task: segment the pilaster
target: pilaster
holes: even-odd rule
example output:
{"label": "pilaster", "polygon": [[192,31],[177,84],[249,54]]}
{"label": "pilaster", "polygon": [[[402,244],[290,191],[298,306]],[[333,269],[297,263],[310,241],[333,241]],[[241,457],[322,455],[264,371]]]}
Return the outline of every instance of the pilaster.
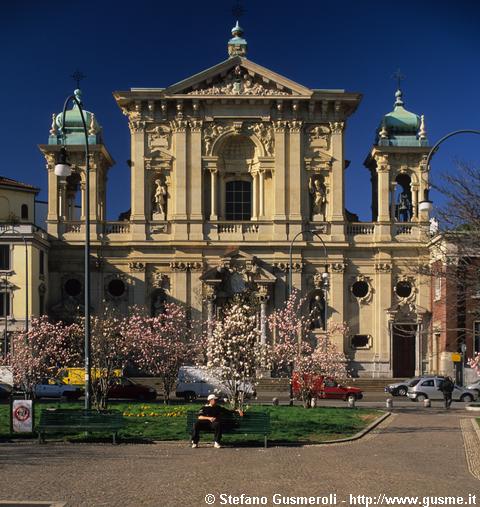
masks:
{"label": "pilaster", "polygon": [[145,227],[146,220],[145,199],[146,181],[145,174],[145,131],[142,124],[130,122],[132,159],[133,163],[131,169],[131,215],[130,219],[131,223],[132,240],[143,240],[146,238]]}
{"label": "pilaster", "polygon": [[288,178],[289,185],[286,193],[289,195],[288,212],[289,221],[298,223],[289,223],[289,237],[294,237],[301,229],[302,213],[301,215],[302,205],[302,193],[301,195],[303,174],[302,165],[302,121],[294,120],[290,122],[289,151]]}
{"label": "pilaster", "polygon": [[203,196],[202,173],[202,120],[195,119],[190,121],[190,145],[189,168],[189,183],[188,194],[190,222],[189,239],[196,240],[203,240],[203,227],[202,223],[203,217]]}
{"label": "pilaster", "polygon": [[282,238],[286,238],[286,162],[286,135],[288,128],[288,122],[281,120],[273,122],[275,141],[274,191],[274,237],[277,239]]}
{"label": "pilaster", "polygon": [[344,222],[344,210],[345,206],[344,191],[344,150],[343,135],[345,124],[344,122],[339,121],[330,123],[331,135],[332,171],[332,176],[330,196],[331,201],[330,205],[331,209],[331,237],[332,241],[345,241]]}
{"label": "pilaster", "polygon": [[175,194],[173,219],[174,225],[174,237],[178,240],[188,240],[187,231],[187,156],[187,121],[182,119],[178,119],[171,123],[174,134],[175,157],[174,160],[174,196]]}

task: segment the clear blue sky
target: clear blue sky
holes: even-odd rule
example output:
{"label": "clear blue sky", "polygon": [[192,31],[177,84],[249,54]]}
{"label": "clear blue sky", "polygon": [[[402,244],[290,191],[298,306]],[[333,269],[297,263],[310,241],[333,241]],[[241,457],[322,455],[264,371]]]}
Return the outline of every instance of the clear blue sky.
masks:
{"label": "clear blue sky", "polygon": [[[42,189],[39,199],[47,199],[45,163],[36,145],[47,142],[52,112],[60,112],[65,98],[74,88],[71,75],[78,67],[88,76],[82,85],[85,108],[95,113],[104,130],[106,144],[116,163],[110,173],[108,187],[108,216],[112,219],[129,207],[129,134],[127,122],[112,97],[112,91],[137,87],[164,87],[226,59],[226,44],[235,20],[230,12],[234,1],[217,0],[172,2],[139,0],[124,2],[110,0],[82,1],[17,0],[2,3],[0,14],[0,79],[2,163],[0,174],[37,185]],[[292,2],[265,0],[244,0],[245,13],[241,20],[249,46],[249,59],[307,86],[319,88],[342,88],[363,93],[363,101],[348,125],[346,140],[346,157],[352,161],[346,176],[346,206],[363,219],[370,220],[370,180],[362,162],[370,149],[380,117],[393,108],[395,86],[391,76],[398,67],[406,77],[403,86],[406,109],[425,115],[429,139],[434,141],[451,130],[462,128],[480,128],[479,104],[480,100],[480,2],[473,0],[333,1],[296,0]],[[452,166],[456,159],[479,163],[480,136],[466,136],[449,141],[434,158],[432,165],[436,174]]]}

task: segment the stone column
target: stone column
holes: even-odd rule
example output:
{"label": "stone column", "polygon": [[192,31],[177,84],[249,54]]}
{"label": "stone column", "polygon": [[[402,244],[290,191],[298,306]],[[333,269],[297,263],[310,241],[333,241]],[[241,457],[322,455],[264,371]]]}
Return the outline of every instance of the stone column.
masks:
{"label": "stone column", "polygon": [[375,227],[375,239],[382,241],[389,241],[391,237],[390,208],[389,204],[390,186],[390,173],[389,175],[390,168],[388,164],[388,159],[387,155],[383,155],[377,162],[377,174],[378,188],[377,192],[378,196],[378,209],[377,224]]}
{"label": "stone column", "polygon": [[142,123],[130,121],[129,125],[131,134],[131,152],[132,156],[131,175],[131,214],[130,218],[132,237],[133,240],[142,240],[146,239],[145,223],[146,221],[146,183],[145,164],[144,160],[145,154],[145,131]]}
{"label": "stone column", "polygon": [[259,217],[260,219],[264,218],[265,215],[264,202],[265,204],[264,186],[265,171],[262,168],[259,172]]}
{"label": "stone column", "polygon": [[47,232],[54,237],[59,237],[58,208],[58,178],[54,172],[55,159],[54,155],[45,153],[45,155],[47,162],[48,186],[48,201],[47,224]]}
{"label": "stone column", "polygon": [[421,320],[417,320],[417,327],[415,335],[415,351],[416,355],[415,366],[415,376],[419,376],[422,375],[422,357],[423,353],[422,348],[422,324]]}
{"label": "stone column", "polygon": [[217,168],[210,168],[211,188],[211,206],[210,221],[214,221],[218,220],[217,197],[218,190],[217,189],[218,172]]}
{"label": "stone column", "polygon": [[289,237],[292,238],[301,230],[302,212],[302,194],[301,196],[303,175],[302,150],[301,141],[302,143],[302,122],[298,120],[292,120],[290,123],[290,144],[288,166],[288,184],[287,195],[289,196],[288,209],[289,220],[297,223],[289,223]]}
{"label": "stone column", "polygon": [[255,173],[252,173],[253,182],[252,187],[252,219],[257,221],[258,217],[258,172],[253,172]]}
{"label": "stone column", "polygon": [[267,341],[267,306],[269,298],[268,291],[268,286],[259,286],[257,297],[260,304],[260,330],[261,338],[260,340],[262,345],[266,345]]}
{"label": "stone column", "polygon": [[174,159],[174,181],[173,192],[175,196],[174,203],[174,212],[172,218],[174,222],[174,235],[175,239],[188,239],[187,232],[187,188],[188,184],[187,177],[187,124],[186,120],[178,119],[173,123],[175,152]]}
{"label": "stone column", "polygon": [[66,190],[67,184],[65,180],[58,182],[59,190],[59,219],[64,220],[72,220],[67,210],[67,194]]}
{"label": "stone column", "polygon": [[86,184],[83,180],[80,185],[81,191],[81,213],[80,220],[84,222],[86,215],[85,210],[86,212]]}
{"label": "stone column", "polygon": [[415,185],[411,185],[412,203],[412,221],[417,221],[418,217],[418,212],[417,214],[418,206],[418,185],[414,184]]}
{"label": "stone column", "polygon": [[344,210],[345,206],[344,201],[344,153],[343,140],[344,122],[330,122],[331,136],[331,151],[333,160],[332,163],[332,176],[330,196],[331,201],[330,204],[332,222],[344,222]]}
{"label": "stone column", "polygon": [[189,235],[189,239],[199,240],[203,240],[203,195],[202,172],[202,120],[192,120],[190,123],[190,146],[189,169],[189,193],[188,191],[189,205],[190,226]]}
{"label": "stone column", "polygon": [[392,182],[391,185],[391,190],[390,195],[391,193],[390,202],[390,218],[393,223],[395,220],[395,212],[396,204],[395,199],[397,182]]}

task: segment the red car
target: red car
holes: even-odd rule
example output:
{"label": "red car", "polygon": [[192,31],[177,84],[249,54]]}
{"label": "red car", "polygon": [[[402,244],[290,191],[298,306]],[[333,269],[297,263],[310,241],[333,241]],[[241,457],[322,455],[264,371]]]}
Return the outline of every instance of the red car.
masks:
{"label": "red car", "polygon": [[[334,379],[321,376],[317,376],[313,377],[309,375],[305,377],[308,383],[311,387],[313,397],[327,399],[340,399],[345,401],[354,400],[359,400],[363,398],[363,394],[360,388],[345,386],[337,383]],[[300,394],[301,387],[298,378],[298,373],[294,373],[292,379],[292,384],[293,394],[296,396]]]}
{"label": "red car", "polygon": [[141,401],[154,401],[157,396],[156,390],[150,387],[139,384],[125,377],[120,377],[116,383],[108,390],[108,399],[133,399]]}

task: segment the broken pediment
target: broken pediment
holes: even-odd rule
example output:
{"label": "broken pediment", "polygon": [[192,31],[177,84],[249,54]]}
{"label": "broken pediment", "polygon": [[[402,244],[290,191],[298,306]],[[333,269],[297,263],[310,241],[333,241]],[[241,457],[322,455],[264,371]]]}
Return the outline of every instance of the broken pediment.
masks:
{"label": "broken pediment", "polygon": [[205,71],[195,75],[171,86],[165,90],[165,95],[216,96],[222,96],[226,95],[258,97],[275,96],[280,97],[297,96],[310,97],[313,91],[254,63],[244,58],[237,56],[221,63]]}

